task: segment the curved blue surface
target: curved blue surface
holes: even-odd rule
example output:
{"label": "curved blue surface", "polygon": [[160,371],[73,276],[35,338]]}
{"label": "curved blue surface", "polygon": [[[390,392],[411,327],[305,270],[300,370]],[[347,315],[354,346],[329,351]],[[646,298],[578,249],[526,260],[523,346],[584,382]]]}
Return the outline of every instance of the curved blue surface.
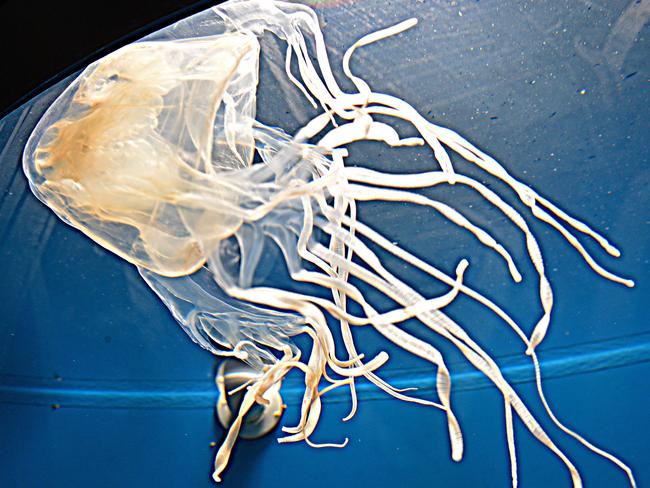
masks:
{"label": "curved blue surface", "polygon": [[[377,90],[397,94],[437,121],[456,130],[501,161],[511,172],[566,209],[608,235],[624,253],[620,260],[601,258],[601,262],[638,282],[632,291],[598,278],[557,234],[540,223],[533,223],[544,251],[557,302],[550,333],[539,349],[547,394],[558,416],[589,439],[619,455],[634,468],[639,486],[649,485],[650,377],[649,273],[650,41],[648,1],[613,1],[601,6],[586,2],[461,1],[453,3],[367,0],[316,5],[335,66],[344,51],[360,35],[415,15],[421,21],[414,30],[357,52],[353,68]],[[213,416],[215,359],[192,343],[133,269],[57,219],[31,195],[20,167],[21,152],[32,127],[69,80],[64,80],[0,121],[0,487],[128,486],[212,486],[210,471],[215,449],[223,434]],[[324,417],[313,440],[351,440],[347,448],[314,450],[304,445],[278,446],[273,435],[257,441],[239,441],[223,487],[368,485],[383,486],[509,486],[509,473],[501,395],[454,352],[437,342],[447,355],[454,385],[452,399],[466,438],[466,457],[457,465],[450,460],[445,420],[439,411],[390,400],[370,385],[359,385],[360,409],[353,421],[342,423],[350,404],[343,389],[325,397]],[[415,253],[451,271],[460,257],[471,256],[468,282],[504,306],[517,318],[530,317],[536,293],[534,280],[512,285],[503,264],[463,234],[430,213],[404,205],[362,206],[360,217]],[[531,368],[516,337],[471,301],[461,298],[448,310],[493,354],[549,433],[576,463],[589,487],[625,486],[625,475],[552,427],[536,396]],[[358,330],[355,339],[365,353],[386,349],[393,357],[382,374],[396,386],[420,386],[420,395],[433,395],[434,373],[427,365],[393,348],[370,331]],[[516,424],[520,486],[569,486],[568,475],[561,464]],[[515,231],[471,193],[454,187],[435,194],[499,235],[521,259],[524,247]],[[390,152],[378,144],[355,144],[351,155],[357,162],[385,169],[403,166],[411,171],[431,168],[432,158],[421,148]],[[266,83],[260,93],[260,117],[266,122],[282,124],[286,109],[272,104],[274,83]],[[281,424],[295,423],[302,379],[296,375],[283,384],[283,398],[289,407]],[[434,293],[420,275],[404,270],[404,277]],[[414,324],[406,325],[421,337],[431,338]],[[262,82],[274,79],[263,63]],[[286,108],[300,121],[300,105]],[[503,191],[495,180],[485,182]]]}

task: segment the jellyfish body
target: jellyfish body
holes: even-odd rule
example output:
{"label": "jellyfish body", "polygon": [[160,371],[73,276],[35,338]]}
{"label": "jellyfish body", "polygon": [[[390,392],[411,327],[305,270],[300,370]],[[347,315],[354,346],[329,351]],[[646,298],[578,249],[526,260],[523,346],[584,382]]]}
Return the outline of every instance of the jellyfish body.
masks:
{"label": "jellyfish body", "polygon": [[[432,124],[402,99],[373,91],[367,82],[352,73],[349,63],[355,49],[415,26],[413,18],[362,37],[343,55],[343,70],[357,90],[344,93],[333,75],[315,12],[302,5],[271,1],[233,0],[204,13],[190,31],[181,28],[160,39],[131,44],[90,65],[55,102],[34,130],[24,152],[24,169],[33,192],[62,219],[137,267],[194,342],[218,356],[236,356],[260,370],[259,380],[249,385],[239,412],[216,457],[214,478],[218,481],[227,463],[245,413],[294,368],[304,372],[305,384],[300,421],[279,442],[309,441],[321,415],[321,395],[343,385],[351,390],[353,416],[356,409],[355,381],[362,376],[397,399],[430,405],[443,411],[447,417],[452,459],[461,460],[464,441],[451,405],[451,376],[440,351],[399,326],[412,317],[457,347],[467,360],[486,375],[503,394],[514,485],[518,482],[513,437],[513,413],[568,466],[574,486],[581,486],[581,478],[570,460],[559,450],[502,375],[496,362],[443,309],[460,293],[466,294],[500,317],[519,336],[535,367],[539,394],[549,415],[558,427],[619,466],[635,484],[629,467],[558,422],[544,398],[535,348],[543,339],[551,319],[553,296],[538,243],[522,214],[481,182],[456,172],[449,156],[450,150],[509,185],[534,216],[556,228],[598,274],[631,287],[632,283],[609,272],[596,263],[569,229],[594,238],[610,255],[619,253],[607,240],[510,175],[502,165],[451,130]],[[452,277],[394,244],[355,216],[358,201],[403,201],[433,209],[500,255],[517,283],[522,277],[513,258],[502,244],[454,208],[412,190],[452,184],[468,186],[497,209],[522,232],[538,281],[542,313],[529,337],[506,312],[462,281],[469,261],[461,259]],[[269,34],[286,43],[285,58],[270,59],[321,113],[292,135],[257,121],[255,109],[261,37]],[[368,360],[358,350],[351,331],[356,326],[372,327],[391,342],[435,365],[438,402],[411,397],[382,380],[377,370],[389,359],[385,351]],[[390,174],[346,165],[346,145],[358,140],[374,140],[392,146],[428,145],[440,168],[419,174]],[[256,283],[256,274],[265,261],[264,243],[273,243],[281,252],[292,280],[328,289],[331,298]],[[386,269],[374,249],[380,248],[449,286],[447,293],[427,298]],[[376,289],[395,305],[388,311],[379,312],[355,282]],[[404,139],[386,120],[406,119],[420,135]],[[290,337],[306,333],[314,343],[306,360]],[[330,326],[340,327],[346,353],[337,350]],[[352,300],[363,313],[352,314],[347,307]]]}

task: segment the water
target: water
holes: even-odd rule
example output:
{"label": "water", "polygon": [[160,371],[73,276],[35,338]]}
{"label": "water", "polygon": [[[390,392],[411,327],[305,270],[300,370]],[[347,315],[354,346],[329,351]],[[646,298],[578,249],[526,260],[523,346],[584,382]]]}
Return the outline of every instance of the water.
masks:
{"label": "water", "polygon": [[[360,35],[411,16],[420,18],[417,29],[359,51],[352,67],[377,90],[399,95],[436,121],[454,129],[500,160],[511,172],[572,213],[604,233],[624,252],[620,260],[602,258],[601,263],[637,281],[633,290],[599,279],[555,232],[537,222],[533,226],[545,252],[557,305],[549,335],[539,349],[547,394],[557,416],[589,439],[617,454],[634,468],[639,487],[650,483],[648,462],[650,345],[648,295],[650,247],[648,186],[650,149],[648,2],[608,2],[606,6],[571,2],[534,3],[509,1],[455,2],[382,2],[373,0],[318,8],[334,65],[344,49]],[[223,434],[213,418],[215,360],[191,343],[133,269],[63,223],[31,195],[19,166],[21,151],[32,127],[69,80],[62,80],[0,122],[0,356],[0,486],[211,486],[212,441],[219,442]],[[351,440],[347,448],[313,450],[304,445],[277,446],[273,437],[238,443],[223,486],[326,486],[359,484],[381,486],[508,486],[509,473],[501,395],[450,349],[454,406],[465,435],[466,455],[459,465],[450,461],[445,421],[439,411],[390,400],[368,384],[359,385],[360,411],[351,422],[341,423],[350,406],[343,389],[325,397],[324,417],[313,439],[317,441]],[[404,247],[451,271],[459,258],[470,255],[469,282],[506,307],[517,318],[531,317],[536,292],[532,278],[513,286],[502,263],[475,245],[474,241],[437,218],[404,205],[361,207],[361,218],[383,229]],[[449,310],[492,354],[551,435],[581,470],[587,486],[625,486],[625,476],[608,463],[557,431],[542,412],[522,346],[504,326],[468,300],[459,300]],[[517,423],[516,432],[521,486],[569,486],[564,467]],[[433,371],[425,364],[396,350],[368,330],[357,333],[358,347],[370,353],[385,348],[393,357],[383,376],[397,386],[421,386],[421,395],[433,395]],[[521,239],[496,213],[490,213],[472,193],[453,188],[434,195],[465,210],[466,215],[492,229],[523,260]],[[381,169],[424,170],[433,162],[423,149],[394,151],[372,144],[357,144],[350,157]],[[260,92],[260,115],[265,122],[282,122],[284,115],[300,116],[299,107],[290,115],[272,104],[272,83]],[[289,408],[282,424],[295,422],[302,379],[296,376],[285,383],[282,394]],[[433,293],[440,290],[407,270],[404,278]],[[272,77],[263,65],[262,80]],[[486,181],[493,188],[503,190],[496,181]],[[425,337],[414,323],[407,327]]]}

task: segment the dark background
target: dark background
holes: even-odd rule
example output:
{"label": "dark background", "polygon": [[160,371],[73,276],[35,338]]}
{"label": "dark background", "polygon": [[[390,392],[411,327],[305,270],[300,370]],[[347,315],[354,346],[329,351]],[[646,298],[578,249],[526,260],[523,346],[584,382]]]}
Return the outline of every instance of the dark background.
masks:
{"label": "dark background", "polygon": [[67,1],[33,2],[21,0],[0,0],[0,57],[2,64],[0,83],[0,117],[63,75],[68,74],[117,47],[189,14],[219,3],[219,0],[137,0],[133,1],[113,0],[106,2],[85,2]]}

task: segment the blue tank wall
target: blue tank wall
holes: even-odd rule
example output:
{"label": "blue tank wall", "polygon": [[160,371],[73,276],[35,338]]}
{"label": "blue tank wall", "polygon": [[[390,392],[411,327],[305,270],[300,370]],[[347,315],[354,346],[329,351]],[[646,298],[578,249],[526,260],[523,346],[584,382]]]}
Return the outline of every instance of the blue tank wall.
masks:
{"label": "blue tank wall", "polygon": [[[376,90],[399,95],[440,124],[453,128],[501,161],[512,173],[604,233],[624,251],[621,260],[602,258],[601,262],[638,282],[632,291],[598,278],[554,231],[536,222],[533,226],[542,244],[557,300],[551,331],[540,349],[547,395],[558,416],[589,439],[615,452],[634,468],[640,487],[650,483],[648,462],[650,332],[648,307],[650,239],[649,185],[650,121],[648,2],[608,1],[605,6],[572,2],[467,1],[447,2],[325,2],[317,9],[335,65],[356,37],[414,15],[421,20],[415,30],[358,51],[352,66]],[[214,447],[224,436],[213,415],[215,359],[191,342],[131,266],[114,257],[59,220],[32,196],[20,168],[21,151],[33,125],[66,84],[64,80],[0,121],[0,471],[0,487],[209,486]],[[341,423],[350,406],[344,391],[325,398],[324,417],[314,437],[318,441],[351,440],[346,449],[311,449],[305,445],[278,446],[274,436],[237,444],[223,487],[364,485],[387,486],[508,486],[509,470],[501,395],[451,351],[447,351],[454,379],[453,402],[466,438],[466,456],[459,465],[450,461],[445,421],[441,412],[388,399],[369,387],[362,387],[359,413],[351,422]],[[437,217],[403,205],[362,207],[360,217],[384,230],[401,245],[451,271],[460,257],[470,256],[469,282],[520,317],[531,317],[530,303],[536,303],[534,280],[515,287],[502,263]],[[471,302],[460,299],[449,310],[494,355],[552,436],[577,464],[588,486],[625,486],[625,475],[552,427],[536,396],[531,369],[515,336]],[[565,486],[570,482],[563,466],[516,424],[520,486]],[[387,350],[393,357],[383,375],[398,385],[420,384],[423,394],[433,394],[433,370],[400,352],[369,331],[360,330],[356,341],[365,352]],[[413,171],[431,168],[434,160],[422,149],[391,151],[369,143],[353,146],[352,160],[381,169]],[[523,247],[517,234],[469,192],[453,188],[435,193],[500,235],[523,260]],[[300,119],[300,107],[280,108],[272,103],[275,84],[269,83],[260,91],[260,118],[283,125],[285,116]],[[301,377],[288,379],[282,391],[289,408],[281,424],[290,425],[296,420]],[[262,81],[273,75],[263,70]]]}

